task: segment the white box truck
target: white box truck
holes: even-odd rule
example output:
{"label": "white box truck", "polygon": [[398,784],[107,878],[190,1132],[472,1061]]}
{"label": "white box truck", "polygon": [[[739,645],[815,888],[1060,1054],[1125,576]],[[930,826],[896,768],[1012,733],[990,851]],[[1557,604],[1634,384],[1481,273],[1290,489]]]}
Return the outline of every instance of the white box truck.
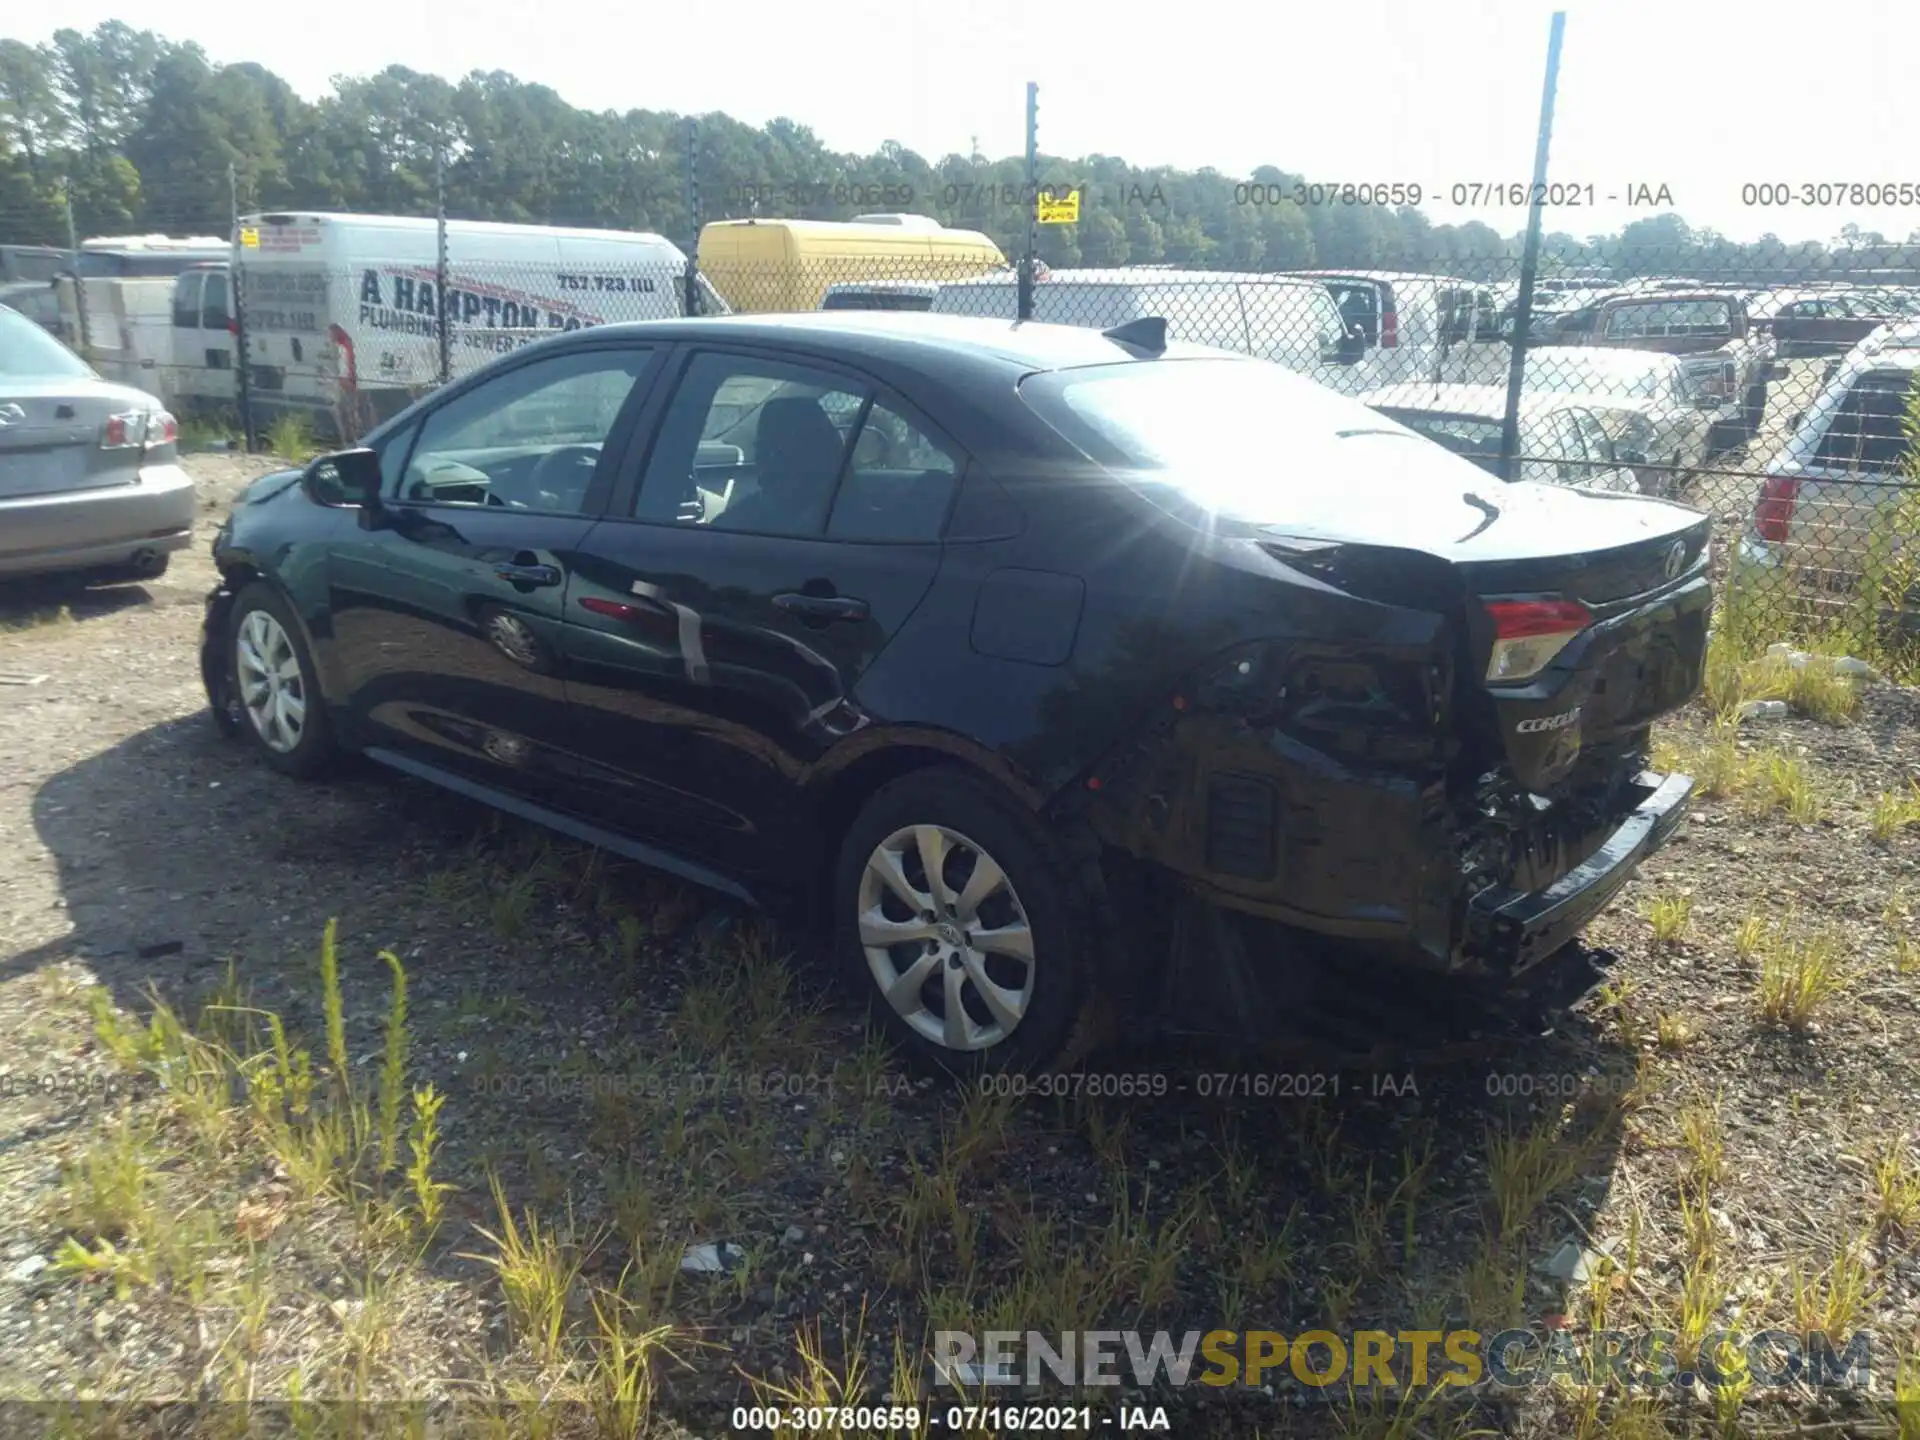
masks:
{"label": "white box truck", "polygon": [[[445,317],[449,375],[457,379],[497,355],[558,332],[609,323],[685,314],[687,260],[680,248],[658,234],[464,221],[447,221],[448,284],[443,298],[436,283],[440,250],[435,220],[301,211],[242,216],[233,246],[245,308],[249,385],[257,419],[298,412],[322,434],[352,437],[439,384],[442,313]],[[238,398],[237,371],[220,359],[227,322],[223,266],[180,276],[174,307],[172,402],[230,405]],[[725,313],[724,302],[704,283],[698,291],[702,313]]]}

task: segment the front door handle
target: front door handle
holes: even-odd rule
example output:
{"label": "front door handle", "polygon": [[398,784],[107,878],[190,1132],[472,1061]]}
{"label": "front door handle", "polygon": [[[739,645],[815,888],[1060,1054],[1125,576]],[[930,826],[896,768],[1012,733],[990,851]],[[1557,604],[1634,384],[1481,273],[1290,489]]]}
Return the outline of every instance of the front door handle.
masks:
{"label": "front door handle", "polygon": [[796,592],[776,594],[772,602],[778,609],[810,621],[824,622],[841,621],[863,621],[869,617],[869,607],[865,601],[857,598]]}

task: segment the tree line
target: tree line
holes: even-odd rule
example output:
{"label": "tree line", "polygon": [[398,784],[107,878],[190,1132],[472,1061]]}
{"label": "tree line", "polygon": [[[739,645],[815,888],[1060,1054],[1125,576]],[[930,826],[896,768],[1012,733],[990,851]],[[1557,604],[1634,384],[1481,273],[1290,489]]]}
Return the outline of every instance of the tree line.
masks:
{"label": "tree line", "polygon": [[[227,235],[236,192],[241,210],[295,208],[431,216],[441,198],[452,217],[655,231],[687,244],[701,220],[756,214],[841,220],[872,210],[910,210],[990,234],[1010,256],[1023,248],[1029,199],[1023,158],[954,153],[932,160],[890,141],[868,155],[832,151],[806,126],[785,118],[754,128],[717,112],[689,118],[659,110],[587,111],[503,71],[473,72],[457,83],[395,65],[369,77],[343,77],[315,104],[259,63],[213,64],[201,48],[110,21],[87,33],[63,28],[42,46],[0,39],[0,243],[66,244],[70,229],[80,236],[136,232]],[[1514,274],[1522,242],[1483,223],[1435,224],[1405,195],[1346,200],[1273,165],[1239,177],[1214,170],[1135,166],[1116,156],[1042,157],[1040,187],[1081,194],[1079,223],[1039,227],[1039,256],[1053,266],[1165,263],[1248,269],[1348,266],[1438,268],[1495,279]],[[1664,211],[1608,235],[1548,234],[1543,249],[1547,268],[1603,264],[1623,273],[1747,273],[1781,280],[1825,267],[1906,267],[1916,258],[1902,246],[1854,231],[1839,250],[1764,239],[1738,245]]]}

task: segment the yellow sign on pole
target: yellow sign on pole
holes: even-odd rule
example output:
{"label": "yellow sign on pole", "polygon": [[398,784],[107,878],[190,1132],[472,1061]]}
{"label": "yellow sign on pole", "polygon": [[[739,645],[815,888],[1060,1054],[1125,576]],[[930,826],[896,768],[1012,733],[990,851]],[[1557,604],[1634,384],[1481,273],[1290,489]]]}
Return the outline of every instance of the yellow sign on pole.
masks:
{"label": "yellow sign on pole", "polygon": [[259,248],[259,233],[257,228],[251,227],[242,227],[239,233],[241,247],[246,248]]}
{"label": "yellow sign on pole", "polygon": [[1043,189],[1039,193],[1037,200],[1037,221],[1041,224],[1067,224],[1078,223],[1080,208],[1080,195],[1077,189],[1067,191],[1057,195]]}

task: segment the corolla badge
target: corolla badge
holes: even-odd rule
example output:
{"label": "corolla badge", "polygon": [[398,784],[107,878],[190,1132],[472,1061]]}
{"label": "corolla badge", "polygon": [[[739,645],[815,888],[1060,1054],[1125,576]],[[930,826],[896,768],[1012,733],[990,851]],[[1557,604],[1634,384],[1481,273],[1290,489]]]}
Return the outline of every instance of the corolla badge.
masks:
{"label": "corolla badge", "polygon": [[1578,719],[1582,707],[1577,706],[1570,710],[1559,714],[1533,718],[1521,721],[1515,726],[1516,734],[1531,734],[1561,730],[1573,724]]}
{"label": "corolla badge", "polygon": [[1686,557],[1686,546],[1684,540],[1676,540],[1668,550],[1664,564],[1664,577],[1670,580],[1676,578],[1681,572],[1684,566]]}

